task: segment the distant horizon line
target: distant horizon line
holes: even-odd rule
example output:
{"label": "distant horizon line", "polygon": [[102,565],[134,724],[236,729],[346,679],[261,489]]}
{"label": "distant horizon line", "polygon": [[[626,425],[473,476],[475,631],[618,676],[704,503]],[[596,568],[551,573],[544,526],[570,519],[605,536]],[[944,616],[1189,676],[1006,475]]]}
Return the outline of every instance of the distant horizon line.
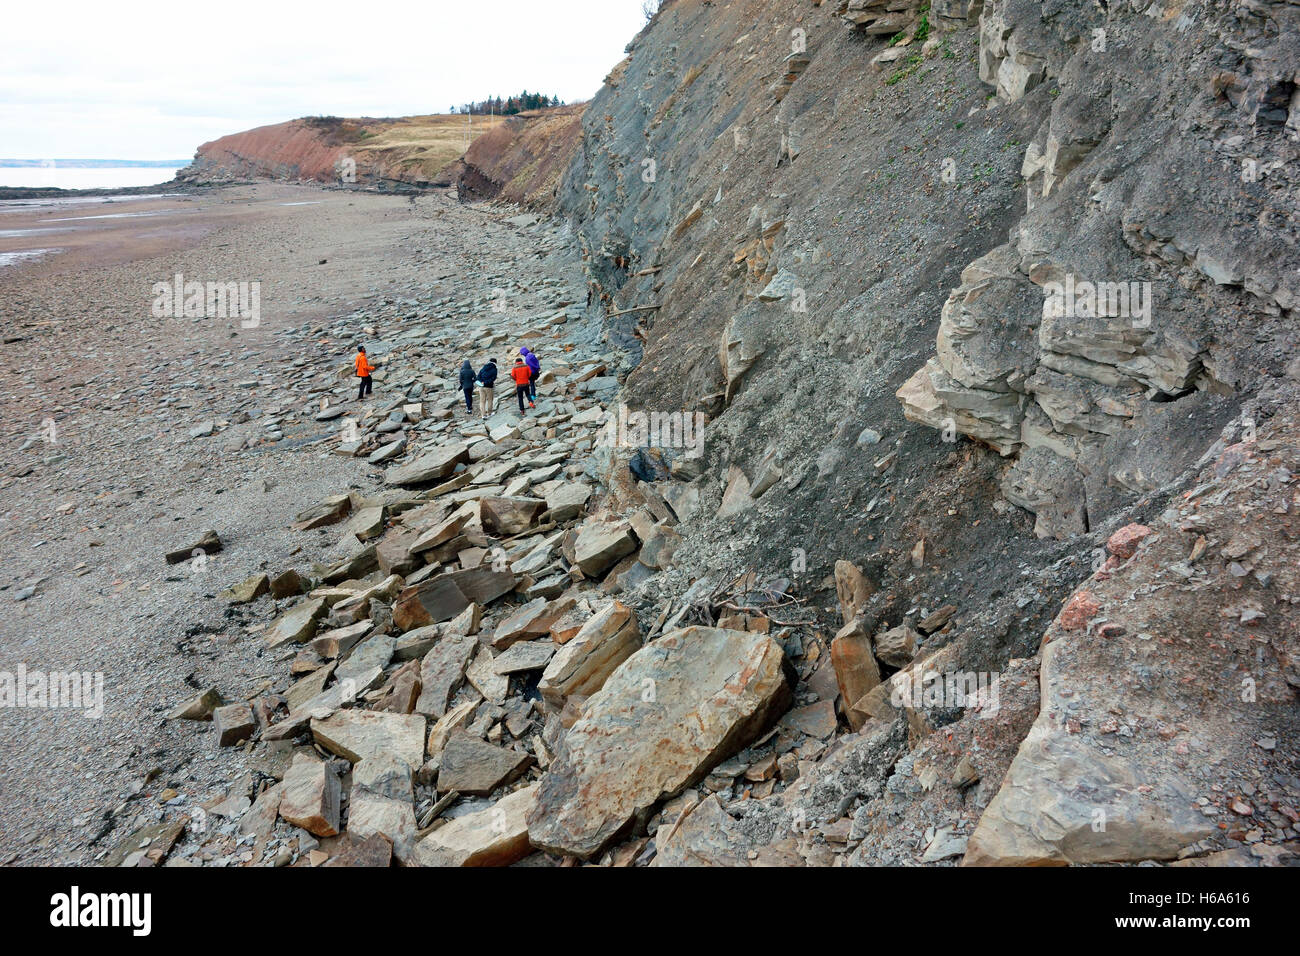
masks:
{"label": "distant horizon line", "polygon": [[140,160],[91,158],[40,158],[36,159],[0,158],[0,168],[39,168],[47,164],[69,168],[157,168],[189,165],[193,159]]}

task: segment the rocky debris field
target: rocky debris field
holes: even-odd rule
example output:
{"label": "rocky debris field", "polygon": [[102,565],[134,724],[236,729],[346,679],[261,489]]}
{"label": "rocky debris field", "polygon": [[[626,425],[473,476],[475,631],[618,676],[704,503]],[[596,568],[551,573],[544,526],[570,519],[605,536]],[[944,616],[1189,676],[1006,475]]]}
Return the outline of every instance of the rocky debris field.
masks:
{"label": "rocky debris field", "polygon": [[[1285,865],[1300,862],[1296,541],[1300,384],[1294,320],[1295,11],[1282,2],[1186,15],[1148,3],[1048,10],[1027,0],[761,4],[673,3],[657,13],[582,117],[582,139],[554,195],[561,221],[508,210],[319,190],[272,209],[265,192],[233,193],[253,217],[163,261],[25,282],[10,299],[6,545],[6,659],[103,670],[109,720],[49,709],[0,710],[14,747],[0,759],[17,786],[0,805],[0,859],[146,865]],[[140,323],[141,283],[180,270],[269,277],[265,328]],[[521,344],[543,357],[538,403],[522,415],[503,386],[492,415],[467,414],[456,385],[460,359],[510,361]],[[349,358],[361,340],[378,366],[375,396],[358,402]],[[1074,301],[1083,281],[1116,299]]]}
{"label": "rocky debris field", "polygon": [[[70,272],[6,271],[5,332],[11,375],[5,389],[3,565],[0,670],[102,674],[103,717],[89,720],[81,708],[0,706],[6,749],[0,762],[10,782],[0,803],[0,859],[11,862],[95,862],[145,804],[170,787],[192,799],[226,789],[239,772],[226,757],[164,719],[178,699],[218,676],[225,695],[250,695],[268,676],[267,663],[243,647],[274,612],[228,604],[220,592],[263,568],[294,569],[309,581],[314,532],[292,531],[293,516],[311,502],[339,492],[381,489],[382,473],[361,457],[338,454],[340,423],[322,404],[348,409],[357,388],[349,373],[356,344],[365,340],[380,367],[374,397],[350,416],[370,442],[400,386],[400,406],[417,379],[453,381],[460,361],[434,369],[415,360],[418,330],[436,330],[444,317],[478,316],[503,330],[527,316],[554,319],[580,279],[576,256],[554,228],[430,196],[419,201],[266,185],[213,192],[204,199],[233,207],[214,234],[166,256]],[[179,271],[193,277],[263,277],[261,327],[210,319],[157,319],[150,315],[151,284]],[[403,425],[413,440],[438,422],[431,407],[429,419]],[[192,553],[210,528],[224,547]],[[170,565],[164,556],[181,551],[186,559]],[[476,348],[469,356],[479,363],[489,354]]]}
{"label": "rocky debris field", "polygon": [[[154,579],[135,585],[127,567],[34,578],[13,595],[22,614],[63,596],[63,578],[121,576],[97,613],[134,631],[116,647],[131,656],[132,674],[112,671],[105,720],[14,709],[7,721],[44,718],[87,784],[55,775],[43,801],[4,808],[28,840],[10,859],[81,850],[83,862],[129,866],[840,865],[1161,861],[1275,863],[1295,858],[1300,787],[1291,771],[1295,669],[1293,514],[1300,433],[1277,418],[1266,434],[1226,435],[1206,457],[1202,479],[1153,523],[1116,529],[1094,574],[1063,606],[1040,649],[991,674],[953,673],[978,655],[964,609],[948,604],[880,626],[871,612],[879,585],[855,562],[841,558],[823,583],[750,571],[696,575],[679,596],[660,586],[699,550],[698,519],[752,506],[751,488],[711,496],[687,448],[648,448],[616,431],[626,355],[608,348],[579,294],[580,273],[564,227],[534,217],[434,206],[444,219],[470,220],[479,234],[423,226],[455,290],[436,277],[332,318],[274,329],[276,364],[264,356],[247,392],[235,374],[220,413],[207,404],[157,455],[161,464],[212,447],[253,474],[229,494],[240,509],[198,509],[133,543]],[[522,413],[502,386],[494,413],[468,412],[455,380],[460,358],[508,360],[524,343],[543,358],[536,405]],[[358,401],[349,358],[362,339],[378,367],[375,395]],[[48,746],[29,727],[10,769],[33,779]],[[55,451],[16,470],[7,482],[52,481],[63,462]],[[43,632],[73,647],[98,639],[93,625],[72,636],[57,622],[26,637],[32,660]],[[68,810],[85,801],[72,831],[18,817],[34,808]],[[105,435],[93,453],[120,457],[124,447]],[[106,784],[95,747],[120,761]],[[48,532],[56,555],[79,537]],[[1230,770],[1204,762],[1207,753],[1230,754]],[[1067,765],[1040,754],[1077,748]],[[288,393],[276,402],[261,393],[273,381]],[[829,609],[809,597],[833,589]]]}

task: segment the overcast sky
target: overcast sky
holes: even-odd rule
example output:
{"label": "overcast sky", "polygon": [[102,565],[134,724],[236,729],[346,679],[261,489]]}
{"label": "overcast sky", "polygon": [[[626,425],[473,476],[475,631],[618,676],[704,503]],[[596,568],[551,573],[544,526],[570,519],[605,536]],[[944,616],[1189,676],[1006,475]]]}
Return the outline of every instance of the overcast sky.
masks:
{"label": "overcast sky", "polygon": [[640,0],[511,0],[312,4],[274,0],[224,0],[216,5],[152,0],[47,2],[20,1],[6,6],[0,36],[0,158],[190,159],[200,144],[232,132],[306,115],[391,116],[446,112],[454,104],[526,90],[560,96],[566,103],[591,97],[644,22]]}

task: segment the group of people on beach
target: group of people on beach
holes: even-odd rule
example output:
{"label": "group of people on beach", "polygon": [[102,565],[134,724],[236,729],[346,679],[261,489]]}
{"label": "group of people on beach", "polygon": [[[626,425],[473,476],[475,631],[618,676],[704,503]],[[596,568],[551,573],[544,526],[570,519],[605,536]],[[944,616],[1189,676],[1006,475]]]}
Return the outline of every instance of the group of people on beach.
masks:
{"label": "group of people on beach", "polygon": [[[499,372],[496,359],[492,357],[476,374],[469,359],[464,360],[459,373],[459,387],[464,395],[467,414],[474,414],[474,393],[476,386],[481,392],[480,417],[487,417],[493,414],[495,387]],[[521,347],[509,374],[514,386],[520,414],[525,414],[524,401],[528,401],[528,408],[535,408],[537,379],[540,375],[540,360],[528,347]],[[364,346],[359,346],[354,362],[359,383],[358,402],[372,392],[372,374],[376,369],[370,363]]]}
{"label": "group of people on beach", "polygon": [[[496,359],[491,358],[476,374],[468,358],[463,362],[459,374],[459,386],[464,396],[467,414],[474,414],[474,393],[476,386],[481,393],[480,417],[487,417],[493,414],[495,387],[499,372]],[[521,347],[509,374],[514,386],[520,414],[525,414],[524,401],[528,402],[528,408],[535,408],[537,379],[540,375],[540,361],[528,347]]]}

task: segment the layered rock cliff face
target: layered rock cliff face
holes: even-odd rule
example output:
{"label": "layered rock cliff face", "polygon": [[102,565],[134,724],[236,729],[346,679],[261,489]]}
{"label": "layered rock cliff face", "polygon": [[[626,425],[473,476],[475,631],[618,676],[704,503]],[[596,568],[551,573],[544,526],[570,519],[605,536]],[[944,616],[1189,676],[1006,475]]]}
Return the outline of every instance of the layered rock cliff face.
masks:
{"label": "layered rock cliff face", "polygon": [[553,210],[561,180],[573,157],[582,131],[581,118],[586,104],[526,112],[510,117],[474,141],[456,166],[456,180],[462,199],[492,198],[533,208]]}
{"label": "layered rock cliff face", "polygon": [[[992,863],[1094,862],[1227,853],[1245,839],[1294,840],[1295,747],[1277,743],[1296,727],[1297,639],[1290,581],[1298,359],[1297,142],[1300,131],[1300,8],[1286,2],[1061,4],[1006,0],[796,2],[675,0],[636,38],[582,118],[582,143],[558,195],[583,244],[591,293],[606,305],[608,338],[631,362],[623,399],[643,411],[703,411],[709,418],[701,461],[664,448],[685,541],[673,566],[635,589],[640,608],[657,608],[748,570],[784,581],[817,612],[834,608],[828,575],[842,558],[866,572],[857,628],[874,637],[952,605],[942,627],[921,631],[913,668],[1002,674],[1003,716],[935,712],[880,696],[838,703],[853,729],[799,786],[748,809],[707,799],[658,846],[664,862],[829,861],[844,851],[843,817],[852,818],[847,860],[856,863],[957,861]],[[1220,825],[1224,787],[1283,808],[1274,831]],[[1270,689],[1246,701],[1243,679]],[[881,659],[886,682],[905,671]]]}
{"label": "layered rock cliff face", "polygon": [[465,116],[433,115],[391,119],[318,117],[298,119],[232,134],[200,146],[191,165],[178,172],[177,179],[199,185],[262,179],[305,181],[373,188],[423,188],[452,185],[456,171],[454,165],[478,131],[492,132],[502,118],[476,117],[472,128]]}

